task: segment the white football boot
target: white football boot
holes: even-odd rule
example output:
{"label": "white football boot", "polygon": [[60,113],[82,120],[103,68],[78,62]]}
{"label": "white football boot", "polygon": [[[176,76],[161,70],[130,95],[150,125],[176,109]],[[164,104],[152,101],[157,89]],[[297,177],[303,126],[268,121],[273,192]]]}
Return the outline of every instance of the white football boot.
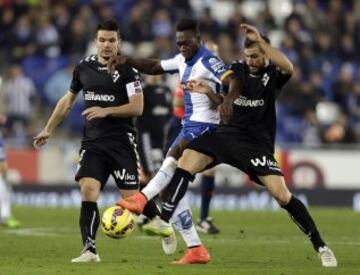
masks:
{"label": "white football boot", "polygon": [[319,256],[321,260],[322,264],[322,266],[327,267],[336,267],[337,265],[337,260],[332,250],[326,246],[322,247],[320,247],[318,251],[319,251]]}
{"label": "white football boot", "polygon": [[98,254],[95,254],[91,252],[88,250],[87,250],[84,252],[78,257],[71,260],[71,263],[80,263],[97,262],[95,263],[100,262],[100,258]]}
{"label": "white football boot", "polygon": [[169,256],[174,254],[176,250],[177,246],[177,241],[175,233],[174,233],[167,237],[162,237],[162,247],[165,254]]}

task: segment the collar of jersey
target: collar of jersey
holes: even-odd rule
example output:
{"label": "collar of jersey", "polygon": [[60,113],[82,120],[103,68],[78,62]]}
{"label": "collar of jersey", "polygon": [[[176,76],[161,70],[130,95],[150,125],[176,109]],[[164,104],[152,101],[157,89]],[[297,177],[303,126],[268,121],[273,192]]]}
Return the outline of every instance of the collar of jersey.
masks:
{"label": "collar of jersey", "polygon": [[193,66],[204,54],[205,52],[206,54],[207,50],[202,44],[199,48],[199,50],[197,52],[190,60],[184,62],[189,66]]}

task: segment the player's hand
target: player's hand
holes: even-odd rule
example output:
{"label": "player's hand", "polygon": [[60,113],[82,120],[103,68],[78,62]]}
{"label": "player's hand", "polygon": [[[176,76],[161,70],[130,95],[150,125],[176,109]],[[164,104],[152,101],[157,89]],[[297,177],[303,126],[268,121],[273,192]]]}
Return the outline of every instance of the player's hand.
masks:
{"label": "player's hand", "polygon": [[219,111],[221,120],[224,124],[228,124],[233,114],[233,102],[230,100],[226,100],[226,97],[223,103],[219,105]]}
{"label": "player's hand", "polygon": [[107,64],[107,68],[109,73],[113,73],[114,72],[117,65],[124,64],[126,63],[126,57],[122,55],[118,55],[116,56],[112,56],[109,60]]}
{"label": "player's hand", "polygon": [[191,80],[186,82],[186,86],[189,91],[190,92],[194,92],[203,94],[207,94],[211,92],[212,92],[211,88],[207,83],[205,80]]}
{"label": "player's hand", "polygon": [[87,120],[91,120],[97,118],[103,118],[107,116],[108,114],[107,110],[106,108],[96,107],[90,107],[82,112],[82,114]]}
{"label": "player's hand", "polygon": [[254,26],[247,24],[241,24],[240,26],[242,30],[246,33],[246,37],[250,40],[252,41],[259,42],[262,40],[261,36],[257,28]]}
{"label": "player's hand", "polygon": [[44,129],[38,135],[33,138],[33,145],[35,149],[39,149],[42,146],[46,144],[49,137],[50,137],[51,133]]}

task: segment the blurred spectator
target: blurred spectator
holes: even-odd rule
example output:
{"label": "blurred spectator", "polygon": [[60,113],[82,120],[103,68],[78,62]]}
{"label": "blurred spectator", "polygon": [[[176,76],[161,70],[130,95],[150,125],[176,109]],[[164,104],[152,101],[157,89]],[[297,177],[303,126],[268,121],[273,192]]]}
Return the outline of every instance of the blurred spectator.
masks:
{"label": "blurred spectator", "polygon": [[12,30],[9,36],[9,50],[11,50],[11,54],[12,60],[16,60],[18,61],[24,58],[33,54],[36,50],[35,43],[35,37],[32,29],[30,23],[29,17],[26,15],[22,15],[17,19],[16,24]]}
{"label": "blurred spectator", "polygon": [[327,127],[323,130],[322,135],[323,142],[329,144],[352,143],[356,143],[356,138],[355,134],[353,130],[350,126],[349,122],[345,114],[342,114],[336,121]]}
{"label": "blurred spectator", "polygon": [[17,131],[21,131],[26,132],[26,128],[29,124],[33,116],[33,108],[32,104],[36,97],[36,93],[34,85],[31,79],[23,75],[22,69],[20,65],[16,64],[12,64],[9,69],[9,78],[5,80],[3,89],[3,93],[5,104],[7,120],[7,127],[10,133],[15,132],[15,125]]}
{"label": "blurred spectator", "polygon": [[152,34],[155,39],[159,37],[164,38],[172,38],[173,28],[174,30],[173,25],[169,15],[168,11],[164,9],[159,9],[161,10],[156,11],[151,23],[151,28]]}
{"label": "blurred spectator", "polygon": [[[115,18],[119,21],[125,54],[147,57],[153,55],[163,58],[171,57],[176,50],[176,44],[172,42],[175,20],[184,17],[194,17],[199,20],[204,40],[212,38],[219,46],[219,55],[228,63],[241,56],[243,35],[239,30],[240,23],[252,21],[264,34],[269,36],[276,47],[280,46],[296,66],[298,72],[288,84],[279,103],[279,124],[282,142],[316,144],[317,140],[325,142],[322,123],[317,120],[314,110],[319,103],[335,103],[342,111],[350,128],[354,128],[360,143],[359,99],[360,43],[360,1],[356,0],[287,0],[288,9],[275,8],[272,0],[257,1],[171,0],[121,0],[42,1],[38,0],[2,1],[0,12],[0,59],[0,72],[6,69],[14,61],[27,64],[26,71],[35,83],[39,91],[43,91],[46,82],[51,83],[48,77],[56,68],[62,69],[64,65],[56,61],[69,59],[72,54],[84,56],[86,51],[91,51],[91,38],[99,21]],[[168,76],[167,81],[171,86],[177,86],[172,78]],[[44,72],[40,71],[41,64],[48,64]],[[37,64],[37,68],[30,72],[31,64]],[[49,92],[43,100],[50,100]],[[46,107],[41,106],[41,111],[46,111]],[[64,127],[71,125],[65,123]]]}
{"label": "blurred spectator", "polygon": [[64,43],[63,49],[64,53],[71,55],[80,56],[86,51],[89,39],[90,34],[88,33],[87,28],[84,21],[79,18],[75,18],[70,22],[70,26],[67,34],[64,39]]}
{"label": "blurred spectator", "polygon": [[134,6],[131,10],[129,16],[129,17],[124,25],[124,28],[122,28],[124,39],[128,40],[136,44],[141,42],[144,41],[149,41],[151,38],[151,33],[150,24],[148,20],[146,20],[147,16],[144,10],[137,6]]}
{"label": "blurred spectator", "polygon": [[340,68],[339,78],[334,81],[332,89],[333,91],[333,100],[341,107],[343,112],[347,112],[348,102],[349,97],[352,91],[353,68],[350,64],[349,64],[345,64]]}
{"label": "blurred spectator", "polygon": [[64,95],[67,90],[69,90],[70,84],[72,79],[73,71],[75,67],[73,64],[69,64],[66,68],[63,69],[58,71],[49,78],[46,82],[44,88],[44,95],[45,99],[49,105],[50,110],[52,110],[55,106],[58,100]]}
{"label": "blurred spectator", "polygon": [[38,28],[36,33],[36,37],[37,49],[38,54],[43,55],[49,58],[53,58],[59,56],[60,54],[59,38],[59,34],[57,30],[51,22],[48,16],[46,15],[41,15],[41,16],[38,20]]}
{"label": "blurred spectator", "polygon": [[218,22],[212,17],[210,8],[206,8],[204,12],[204,14],[200,21],[200,25],[201,33],[207,35],[209,35],[211,39],[212,38],[216,37],[220,32],[220,26]]}

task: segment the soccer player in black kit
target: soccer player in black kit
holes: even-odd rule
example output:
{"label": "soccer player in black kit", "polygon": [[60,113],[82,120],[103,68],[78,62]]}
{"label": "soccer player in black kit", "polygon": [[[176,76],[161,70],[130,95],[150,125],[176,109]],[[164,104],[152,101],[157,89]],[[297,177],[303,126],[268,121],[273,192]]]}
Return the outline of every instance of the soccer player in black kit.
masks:
{"label": "soccer player in black kit", "polygon": [[[81,146],[79,163],[75,178],[80,183],[82,200],[79,223],[84,247],[79,257],[72,259],[72,263],[89,262],[99,262],[100,258],[96,251],[95,239],[100,220],[97,200],[110,175],[114,178],[122,197],[127,197],[135,193],[139,187],[138,171],[139,163],[136,147],[135,133],[132,122],[132,118],[141,115],[143,110],[143,94],[137,71],[127,65],[118,65],[113,73],[109,73],[107,69],[107,63],[110,57],[118,54],[121,42],[117,24],[113,21],[107,21],[98,25],[95,39],[97,54],[85,58],[75,67],[70,89],[58,102],[51,116],[43,130],[34,139],[34,147],[37,148],[45,144],[55,128],[68,114],[75,102],[77,96],[82,89],[86,108],[82,114],[86,119]],[[144,213],[150,219],[159,214],[157,206],[153,203]]]}
{"label": "soccer player in black kit", "polygon": [[220,163],[226,163],[238,168],[248,174],[253,181],[266,187],[282,208],[286,210],[292,219],[311,241],[314,248],[319,254],[323,267],[334,267],[338,265],[334,254],[322,239],[314,222],[304,204],[289,192],[280,169],[274,157],[274,147],[276,123],[275,100],[281,88],[291,76],[293,71],[293,66],[286,56],[270,45],[268,39],[261,36],[256,28],[247,24],[241,24],[242,29],[246,32],[245,47],[245,62],[236,62],[231,65],[231,71],[236,77],[229,82],[237,82],[240,88],[237,93],[231,92],[225,98],[220,110],[223,123],[215,134],[207,134],[199,137],[190,143],[180,159],[175,173],[167,188],[162,210],[161,219],[164,223],[169,221],[177,204],[186,192],[189,182],[193,180],[195,174]]}

